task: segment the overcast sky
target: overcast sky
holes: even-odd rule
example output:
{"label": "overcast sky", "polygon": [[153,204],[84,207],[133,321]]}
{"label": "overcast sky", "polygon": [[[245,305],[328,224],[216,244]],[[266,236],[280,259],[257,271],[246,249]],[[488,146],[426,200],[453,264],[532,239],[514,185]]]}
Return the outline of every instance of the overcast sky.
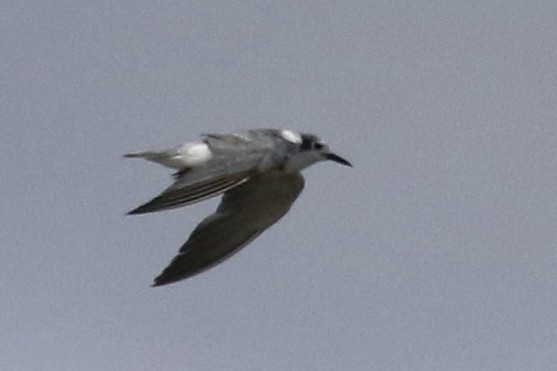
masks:
{"label": "overcast sky", "polygon": [[[0,7],[0,199],[1,213],[0,242],[0,370],[131,370],[554,370],[557,360],[557,6],[554,1],[489,1],[414,2],[368,1],[35,1],[7,0]],[[288,215],[236,256],[200,276],[159,289],[148,286],[175,254],[195,225],[216,207],[217,199],[168,212],[129,217],[123,214],[156,195],[170,183],[170,171],[151,163],[122,159],[126,151],[165,147],[197,139],[201,133],[238,131],[260,127],[290,128],[317,134],[356,166],[352,169],[325,162],[306,169],[306,188]]]}

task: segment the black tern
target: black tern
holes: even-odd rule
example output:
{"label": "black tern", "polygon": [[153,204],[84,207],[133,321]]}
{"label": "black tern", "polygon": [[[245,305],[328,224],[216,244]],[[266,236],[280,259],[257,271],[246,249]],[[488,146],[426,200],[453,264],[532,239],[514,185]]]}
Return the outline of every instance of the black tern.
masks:
{"label": "black tern", "polygon": [[225,193],[214,214],[205,218],[193,231],[180,249],[178,254],[154,281],[153,286],[161,286],[191,277],[212,267],[233,255],[248,244],[287,213],[304,187],[304,179],[300,171],[318,161],[331,160],[346,166],[352,166],[350,162],[330,151],[328,146],[315,135],[288,130],[256,129],[237,134],[204,134],[200,141],[184,144],[170,149],[134,152],[123,155],[130,158],[142,158],[175,169],[174,182],[159,195],[150,201],[132,210],[127,214],[140,214],[159,211],[188,205]]}

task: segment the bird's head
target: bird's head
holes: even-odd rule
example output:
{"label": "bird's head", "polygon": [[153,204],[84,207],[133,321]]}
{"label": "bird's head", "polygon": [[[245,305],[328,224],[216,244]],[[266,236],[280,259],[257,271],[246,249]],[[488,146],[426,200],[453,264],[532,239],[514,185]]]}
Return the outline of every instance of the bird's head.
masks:
{"label": "bird's head", "polygon": [[300,134],[290,130],[282,130],[280,134],[284,140],[288,141],[294,145],[294,153],[292,153],[288,160],[287,167],[293,170],[301,170],[317,162],[327,160],[331,160],[343,165],[352,167],[352,164],[348,161],[330,150],[328,145],[315,135],[307,133],[302,133]]}

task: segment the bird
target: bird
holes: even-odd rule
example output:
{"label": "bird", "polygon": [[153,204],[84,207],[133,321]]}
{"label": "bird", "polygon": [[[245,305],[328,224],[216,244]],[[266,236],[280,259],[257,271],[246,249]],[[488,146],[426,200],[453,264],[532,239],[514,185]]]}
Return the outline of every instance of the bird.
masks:
{"label": "bird", "polygon": [[174,182],[155,198],[126,213],[132,215],[162,211],[188,205],[223,194],[222,198],[215,212],[204,219],[196,226],[171,262],[154,280],[152,286],[160,286],[186,279],[203,272],[229,258],[251,242],[285,215],[304,188],[305,180],[300,171],[315,163],[328,160],[352,167],[350,162],[331,151],[326,143],[313,134],[301,133],[288,129],[270,129],[262,128],[236,133],[202,134],[200,140],[165,149],[124,153],[125,158],[141,158],[175,170],[173,176]]}

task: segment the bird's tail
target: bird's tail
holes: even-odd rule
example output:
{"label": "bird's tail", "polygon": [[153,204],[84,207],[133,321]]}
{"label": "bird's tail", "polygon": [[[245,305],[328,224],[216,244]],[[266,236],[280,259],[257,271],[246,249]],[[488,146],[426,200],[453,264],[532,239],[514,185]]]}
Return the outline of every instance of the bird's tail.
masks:
{"label": "bird's tail", "polygon": [[127,158],[142,158],[149,161],[157,163],[167,167],[179,170],[184,168],[183,164],[177,157],[178,153],[174,150],[149,150],[145,151],[130,152],[122,155]]}

